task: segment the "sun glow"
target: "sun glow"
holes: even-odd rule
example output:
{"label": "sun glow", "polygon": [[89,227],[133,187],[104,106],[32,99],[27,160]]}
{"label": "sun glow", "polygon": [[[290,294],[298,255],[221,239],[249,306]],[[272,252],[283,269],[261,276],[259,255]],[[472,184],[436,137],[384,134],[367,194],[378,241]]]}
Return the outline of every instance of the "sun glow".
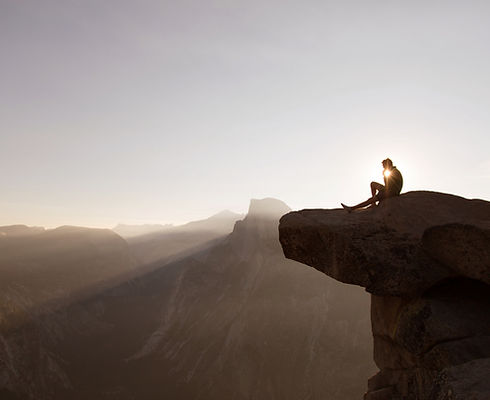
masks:
{"label": "sun glow", "polygon": [[384,176],[387,178],[390,176],[391,172],[390,170],[384,170]]}

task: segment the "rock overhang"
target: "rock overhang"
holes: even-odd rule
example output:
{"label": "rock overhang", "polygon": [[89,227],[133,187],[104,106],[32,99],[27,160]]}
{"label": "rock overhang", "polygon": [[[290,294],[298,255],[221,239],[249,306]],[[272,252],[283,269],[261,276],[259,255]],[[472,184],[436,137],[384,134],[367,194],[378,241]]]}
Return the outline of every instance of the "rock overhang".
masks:
{"label": "rock overhang", "polygon": [[280,241],[286,257],[308,265],[342,282],[362,286],[372,294],[387,296],[412,297],[422,293],[439,282],[452,277],[462,276],[490,283],[490,203],[483,200],[471,200],[443,193],[419,191],[407,193],[395,198],[388,199],[375,208],[348,213],[341,209],[328,210],[314,209],[291,212],[281,218],[279,228]]}
{"label": "rock overhang", "polygon": [[[363,286],[371,294],[371,319],[374,344],[374,360],[380,371],[368,381],[368,392],[364,395],[365,400],[383,399],[406,400],[415,398],[423,400],[447,399],[448,392],[462,400],[487,400],[490,395],[487,376],[490,359],[490,320],[487,313],[490,303],[490,203],[482,200],[470,200],[451,195],[431,192],[411,192],[388,200],[376,208],[349,213],[344,210],[304,210],[287,214],[281,218],[279,228],[280,242],[287,257],[313,267],[342,282]],[[478,393],[468,390],[479,387]]]}

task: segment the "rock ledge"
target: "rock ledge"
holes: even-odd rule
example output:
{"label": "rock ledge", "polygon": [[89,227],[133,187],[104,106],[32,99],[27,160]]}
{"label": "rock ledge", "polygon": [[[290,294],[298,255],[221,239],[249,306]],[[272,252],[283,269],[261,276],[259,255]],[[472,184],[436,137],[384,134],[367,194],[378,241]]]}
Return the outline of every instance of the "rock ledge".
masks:
{"label": "rock ledge", "polygon": [[448,194],[417,191],[387,200],[375,208],[347,213],[343,210],[305,210],[288,213],[281,218],[279,229],[280,241],[286,257],[306,264],[340,281],[365,287],[372,295],[371,313],[374,342],[374,359],[381,371],[369,381],[365,399],[479,399],[490,399],[490,383],[485,383],[484,377],[490,375],[490,235],[490,201],[470,200]]}

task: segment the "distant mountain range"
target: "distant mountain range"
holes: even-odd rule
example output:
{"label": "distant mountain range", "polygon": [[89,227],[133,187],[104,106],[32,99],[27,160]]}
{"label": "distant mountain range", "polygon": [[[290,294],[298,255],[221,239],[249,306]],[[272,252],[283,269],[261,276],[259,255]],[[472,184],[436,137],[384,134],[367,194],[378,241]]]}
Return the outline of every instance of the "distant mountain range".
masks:
{"label": "distant mountain range", "polygon": [[111,229],[122,237],[127,239],[132,237],[139,236],[152,233],[166,231],[174,226],[171,224],[164,224],[166,225],[158,224],[149,224],[137,225],[119,224]]}
{"label": "distant mountain range", "polygon": [[[202,221],[134,237],[127,237],[127,242],[111,231],[66,227],[21,237],[25,242],[17,242],[8,233],[0,237],[0,248],[10,254],[1,265],[3,287],[0,320],[0,399],[147,399],[166,398],[174,400],[267,399],[295,400],[308,399],[345,400],[363,396],[366,380],[375,370],[371,355],[372,339],[369,333],[369,296],[357,287],[343,285],[310,268],[285,258],[278,240],[278,218],[290,209],[278,199],[251,200],[249,212],[245,218],[227,212]],[[104,284],[99,286],[96,270],[100,270]],[[86,283],[97,290],[88,290]]]}
{"label": "distant mountain range", "polygon": [[128,276],[136,267],[136,262],[132,259],[129,247],[125,240],[110,230],[65,226],[49,230],[19,226],[0,227],[0,306],[9,308],[10,312],[38,307],[47,302],[57,301],[64,303],[72,300],[86,291],[93,292],[94,289],[113,286],[114,281]]}
{"label": "distant mountain range", "polygon": [[213,231],[217,231],[223,233],[229,233],[233,226],[234,222],[244,217],[245,216],[228,210],[224,210],[204,220],[193,221],[182,225],[164,224],[144,224],[140,225],[120,224],[116,225],[112,230],[124,238],[127,239],[150,234],[164,233],[180,231],[192,231],[196,230]]}
{"label": "distant mountain range", "polygon": [[192,222],[178,226],[167,226],[155,231],[135,236],[125,237],[128,243],[132,254],[138,263],[144,265],[150,264],[156,262],[156,266],[182,257],[189,254],[188,251],[195,251],[197,247],[211,244],[212,241],[223,237],[231,232],[236,221],[242,219],[244,215],[225,210],[206,219]]}

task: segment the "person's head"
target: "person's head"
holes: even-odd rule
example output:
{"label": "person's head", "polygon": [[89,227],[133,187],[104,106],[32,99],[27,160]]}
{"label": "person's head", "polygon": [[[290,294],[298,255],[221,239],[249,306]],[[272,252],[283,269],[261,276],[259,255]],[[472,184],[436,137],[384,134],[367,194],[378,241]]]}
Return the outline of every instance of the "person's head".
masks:
{"label": "person's head", "polygon": [[382,164],[384,169],[389,169],[390,171],[393,167],[393,163],[391,159],[388,158],[384,160],[383,159]]}

